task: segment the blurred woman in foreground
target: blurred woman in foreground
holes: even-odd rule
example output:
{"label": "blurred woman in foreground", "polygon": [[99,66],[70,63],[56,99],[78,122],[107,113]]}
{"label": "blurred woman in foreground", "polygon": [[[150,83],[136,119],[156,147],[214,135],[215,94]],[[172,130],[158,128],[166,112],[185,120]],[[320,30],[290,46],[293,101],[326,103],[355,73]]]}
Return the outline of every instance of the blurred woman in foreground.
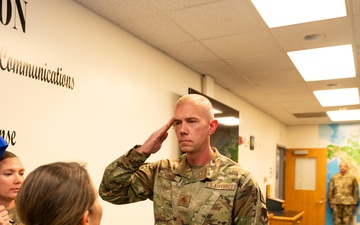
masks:
{"label": "blurred woman in foreground", "polygon": [[20,219],[25,225],[99,225],[102,217],[102,208],[98,201],[98,194],[86,169],[78,163],[74,162],[55,162],[38,167],[28,175],[18,195],[16,208]]}

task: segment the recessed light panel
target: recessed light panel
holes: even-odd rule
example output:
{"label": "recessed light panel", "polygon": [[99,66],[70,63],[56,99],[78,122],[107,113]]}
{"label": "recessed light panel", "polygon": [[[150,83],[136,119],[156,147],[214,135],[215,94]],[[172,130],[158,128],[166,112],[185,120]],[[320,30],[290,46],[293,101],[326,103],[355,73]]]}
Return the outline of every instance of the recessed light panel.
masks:
{"label": "recessed light panel", "polygon": [[332,111],[328,111],[327,113],[329,117],[332,121],[355,121],[360,120],[360,109],[355,109],[357,110],[344,110]]}
{"label": "recessed light panel", "polygon": [[214,119],[218,120],[219,123],[224,125],[229,126],[239,125],[239,119],[235,117],[218,117],[220,118],[216,118]]}
{"label": "recessed light panel", "polygon": [[346,88],[342,89],[328,90],[323,90],[315,91],[313,92],[316,97],[320,103],[323,107],[331,106],[335,106],[352,105],[359,104],[359,93],[358,88]]}
{"label": "recessed light panel", "polygon": [[287,53],[301,75],[305,81],[314,81],[336,79],[356,77],[353,55],[352,45],[348,44],[350,45],[346,45],[327,47],[319,48],[289,52]]}
{"label": "recessed light panel", "polygon": [[223,111],[213,108],[213,114],[221,114],[222,112]]}
{"label": "recessed light panel", "polygon": [[345,0],[252,0],[252,2],[264,20],[270,28],[278,27],[296,24],[322,20],[334,18],[342,17],[346,16],[346,7]]}

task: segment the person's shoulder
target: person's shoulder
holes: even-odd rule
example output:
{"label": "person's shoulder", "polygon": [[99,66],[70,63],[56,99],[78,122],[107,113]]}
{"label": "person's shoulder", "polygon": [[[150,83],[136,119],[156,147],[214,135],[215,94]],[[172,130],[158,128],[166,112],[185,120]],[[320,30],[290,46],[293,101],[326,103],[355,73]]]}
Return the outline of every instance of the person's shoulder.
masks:
{"label": "person's shoulder", "polygon": [[218,160],[219,160],[218,164],[219,168],[221,171],[230,175],[241,177],[242,176],[248,176],[251,174],[250,171],[249,171],[237,162],[233,161],[233,160],[223,155],[219,154],[219,156]]}
{"label": "person's shoulder", "polygon": [[161,159],[150,163],[152,167],[169,168],[173,168],[173,169],[177,167],[181,162],[183,158],[182,154],[179,158],[175,159],[168,158],[166,159]]}
{"label": "person's shoulder", "polygon": [[242,188],[255,187],[257,186],[257,183],[254,177],[251,172],[238,163],[224,156],[222,157],[221,158],[221,162],[218,166],[218,172],[217,179],[233,183],[235,182],[239,188],[242,187]]}
{"label": "person's shoulder", "polygon": [[352,179],[356,179],[356,176],[352,174],[348,173],[346,173],[346,175],[347,177]]}
{"label": "person's shoulder", "polygon": [[242,168],[242,166],[237,162],[236,162],[230,158],[224,155],[223,155],[219,152],[218,151],[217,159],[221,161],[222,164],[230,166]]}
{"label": "person's shoulder", "polygon": [[335,173],[337,174],[333,174],[331,178],[334,179],[342,176],[341,173]]}

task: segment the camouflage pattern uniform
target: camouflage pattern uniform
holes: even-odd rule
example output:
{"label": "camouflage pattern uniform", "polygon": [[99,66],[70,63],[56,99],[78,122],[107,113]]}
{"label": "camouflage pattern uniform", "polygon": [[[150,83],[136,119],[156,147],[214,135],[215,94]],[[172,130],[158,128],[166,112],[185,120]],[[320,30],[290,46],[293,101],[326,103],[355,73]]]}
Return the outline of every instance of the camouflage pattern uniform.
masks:
{"label": "camouflage pattern uniform", "polygon": [[185,155],[180,156],[177,160],[162,160],[152,163],[144,163],[149,156],[136,152],[136,146],[106,167],[99,190],[99,194],[103,200],[116,204],[123,204],[150,199],[153,203],[155,224],[180,225],[208,225],[223,224],[229,225],[233,224],[240,225],[261,225],[268,224],[268,218],[267,211],[262,194],[251,174],[235,162],[219,153],[217,149],[213,148],[215,154],[210,162],[193,174],[190,166],[187,162]]}
{"label": "camouflage pattern uniform", "polygon": [[10,219],[9,222],[9,224],[14,225],[23,225],[22,221],[21,223],[17,215],[16,211],[16,207],[12,207],[14,208],[8,210],[8,215]]}
{"label": "camouflage pattern uniform", "polygon": [[355,177],[347,173],[343,175],[339,173],[333,176],[330,181],[329,188],[328,192],[329,204],[334,206],[333,209],[334,225],[343,225],[343,224],[347,225],[352,223],[353,217],[353,210],[355,205],[356,207],[358,200],[358,185],[357,181]]}

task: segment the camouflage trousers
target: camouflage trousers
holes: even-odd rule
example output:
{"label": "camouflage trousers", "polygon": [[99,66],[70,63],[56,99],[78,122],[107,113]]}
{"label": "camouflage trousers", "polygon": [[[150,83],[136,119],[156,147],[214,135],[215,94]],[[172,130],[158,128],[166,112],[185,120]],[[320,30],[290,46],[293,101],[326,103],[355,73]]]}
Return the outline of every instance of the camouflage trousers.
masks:
{"label": "camouflage trousers", "polygon": [[353,205],[347,205],[335,204],[333,208],[333,213],[334,225],[350,225],[352,224],[353,216]]}

